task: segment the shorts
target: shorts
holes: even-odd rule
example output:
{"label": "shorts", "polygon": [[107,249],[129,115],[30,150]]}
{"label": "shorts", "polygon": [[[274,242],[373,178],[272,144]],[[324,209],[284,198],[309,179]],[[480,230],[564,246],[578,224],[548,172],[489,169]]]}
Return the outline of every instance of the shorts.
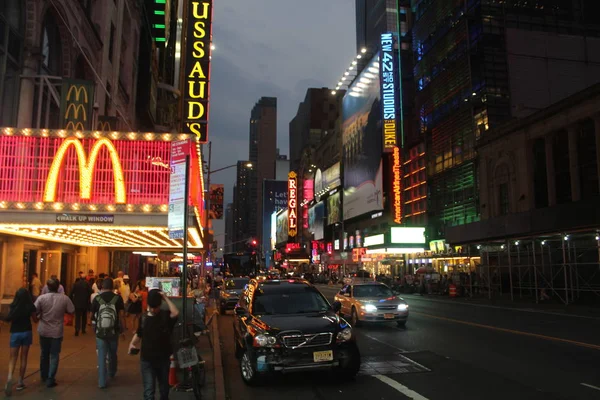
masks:
{"label": "shorts", "polygon": [[32,331],[27,331],[25,332],[19,332],[11,333],[10,340],[10,348],[17,348],[23,346],[31,346],[33,341]]}

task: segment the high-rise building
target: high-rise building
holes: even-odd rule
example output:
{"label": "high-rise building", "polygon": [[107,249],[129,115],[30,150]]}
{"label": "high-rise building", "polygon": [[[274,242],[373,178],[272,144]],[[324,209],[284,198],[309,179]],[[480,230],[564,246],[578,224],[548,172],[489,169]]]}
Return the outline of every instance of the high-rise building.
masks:
{"label": "high-rise building", "polygon": [[515,0],[454,2],[442,0],[414,1],[415,19],[412,31],[415,56],[414,77],[417,86],[416,107],[419,123],[419,133],[426,139],[427,168],[429,239],[442,239],[446,228],[480,220],[480,211],[475,149],[479,139],[485,137],[487,131],[514,117],[522,117],[547,106],[600,80],[598,60],[591,62],[590,55],[600,53],[600,21],[597,16],[600,11],[600,3],[595,0],[552,1],[552,7],[542,7],[540,1],[524,2]]}
{"label": "high-rise building", "polygon": [[304,101],[300,104],[296,115],[292,120],[289,125],[290,157],[290,167],[293,171],[299,169],[303,156],[303,152],[317,147],[325,136],[335,130],[337,120],[341,111],[341,101],[344,95],[345,91],[337,91],[335,95],[331,94],[332,90],[328,88],[309,88],[306,93]]}
{"label": "high-rise building", "polygon": [[[277,98],[271,97],[262,97],[255,105],[252,110],[250,120],[249,155],[249,159],[253,166],[253,179],[250,192],[252,201],[247,203],[251,208],[251,229],[249,232],[253,237],[261,238],[264,223],[263,219],[262,204],[263,195],[262,191],[263,185],[263,181],[269,179],[274,179],[275,175],[274,169],[276,158],[277,128]],[[265,218],[270,218],[270,216],[265,216]]]}
{"label": "high-rise building", "polygon": [[290,162],[287,155],[283,155],[279,153],[279,149],[277,149],[277,154],[275,164],[275,180],[287,180],[290,169]]}
{"label": "high-rise building", "polygon": [[233,229],[231,237],[232,248],[227,250],[235,251],[244,249],[244,241],[256,236],[256,221],[252,214],[255,209],[251,205],[256,203],[256,198],[252,193],[252,188],[254,184],[254,172],[248,161],[237,161],[237,171],[236,184],[234,188],[233,215]]}
{"label": "high-rise building", "polygon": [[356,0],[355,4],[356,20],[356,36],[357,54],[362,48],[373,49],[378,48],[381,34],[385,32],[398,32],[398,15],[397,11],[398,3],[405,3],[404,5],[410,8],[410,0]]}
{"label": "high-rise building", "polygon": [[[232,252],[232,247],[234,232],[234,212],[235,208],[234,203],[227,203],[225,210],[225,230],[224,247],[223,245],[224,252]],[[236,189],[236,186],[234,186],[234,193]]]}

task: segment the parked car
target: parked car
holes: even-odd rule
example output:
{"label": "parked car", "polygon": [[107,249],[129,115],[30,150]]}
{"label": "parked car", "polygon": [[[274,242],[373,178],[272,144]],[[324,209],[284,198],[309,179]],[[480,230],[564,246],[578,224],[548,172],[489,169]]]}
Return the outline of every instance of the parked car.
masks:
{"label": "parked car", "polygon": [[402,298],[397,296],[387,285],[379,282],[365,282],[346,285],[334,296],[335,301],[339,301],[341,304],[340,314],[345,315],[349,315],[352,326],[357,326],[362,322],[396,322],[398,326],[402,327],[406,324],[409,313],[408,305]]}
{"label": "parked car", "polygon": [[374,281],[373,277],[368,271],[364,270],[358,270],[358,271],[345,278],[344,277],[343,284],[345,285],[349,285],[353,284],[366,282],[370,282]]}
{"label": "parked car", "polygon": [[238,302],[241,294],[243,290],[250,280],[249,278],[232,278],[225,280],[224,289],[220,291],[219,304],[220,313],[225,314],[227,310],[233,309]]}
{"label": "parked car", "polygon": [[355,377],[360,368],[360,355],[351,326],[337,314],[341,303],[334,303],[333,307],[318,290],[305,280],[291,279],[285,280],[251,281],[235,309],[234,330],[235,353],[240,362],[240,370],[242,378],[246,384],[252,385],[275,372],[287,373],[300,371],[327,370],[335,372],[343,378]]}

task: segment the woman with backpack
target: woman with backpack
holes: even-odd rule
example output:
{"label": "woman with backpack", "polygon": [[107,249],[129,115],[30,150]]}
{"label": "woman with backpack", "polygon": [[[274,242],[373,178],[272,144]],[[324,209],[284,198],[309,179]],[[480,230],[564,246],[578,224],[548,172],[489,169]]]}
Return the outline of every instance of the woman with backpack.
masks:
{"label": "woman with backpack", "polygon": [[33,338],[31,319],[37,322],[36,309],[29,293],[25,288],[20,288],[16,293],[5,321],[11,321],[10,336],[10,356],[8,370],[8,377],[5,389],[5,396],[12,396],[13,374],[20,354],[21,362],[19,372],[19,379],[15,390],[19,391],[25,389],[24,380],[25,374],[27,367],[28,354]]}

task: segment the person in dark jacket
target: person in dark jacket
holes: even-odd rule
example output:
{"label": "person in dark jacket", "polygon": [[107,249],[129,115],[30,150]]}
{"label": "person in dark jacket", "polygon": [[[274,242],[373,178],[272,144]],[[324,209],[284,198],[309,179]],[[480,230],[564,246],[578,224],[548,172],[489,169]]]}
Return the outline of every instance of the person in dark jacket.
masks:
{"label": "person in dark jacket", "polygon": [[9,313],[5,320],[11,322],[10,349],[10,355],[7,382],[5,388],[5,394],[7,397],[12,395],[13,374],[20,354],[21,361],[19,373],[19,379],[16,388],[19,391],[25,388],[24,381],[27,365],[28,355],[29,349],[32,343],[32,319],[37,323],[36,309],[33,303],[30,295],[26,289],[20,288],[16,293],[13,301],[10,306]]}
{"label": "person in dark jacket", "polygon": [[71,298],[75,307],[75,336],[78,336],[80,331],[84,334],[86,334],[87,318],[87,313],[90,303],[90,297],[92,292],[91,288],[85,278],[85,277],[78,278],[73,287],[71,293]]}

